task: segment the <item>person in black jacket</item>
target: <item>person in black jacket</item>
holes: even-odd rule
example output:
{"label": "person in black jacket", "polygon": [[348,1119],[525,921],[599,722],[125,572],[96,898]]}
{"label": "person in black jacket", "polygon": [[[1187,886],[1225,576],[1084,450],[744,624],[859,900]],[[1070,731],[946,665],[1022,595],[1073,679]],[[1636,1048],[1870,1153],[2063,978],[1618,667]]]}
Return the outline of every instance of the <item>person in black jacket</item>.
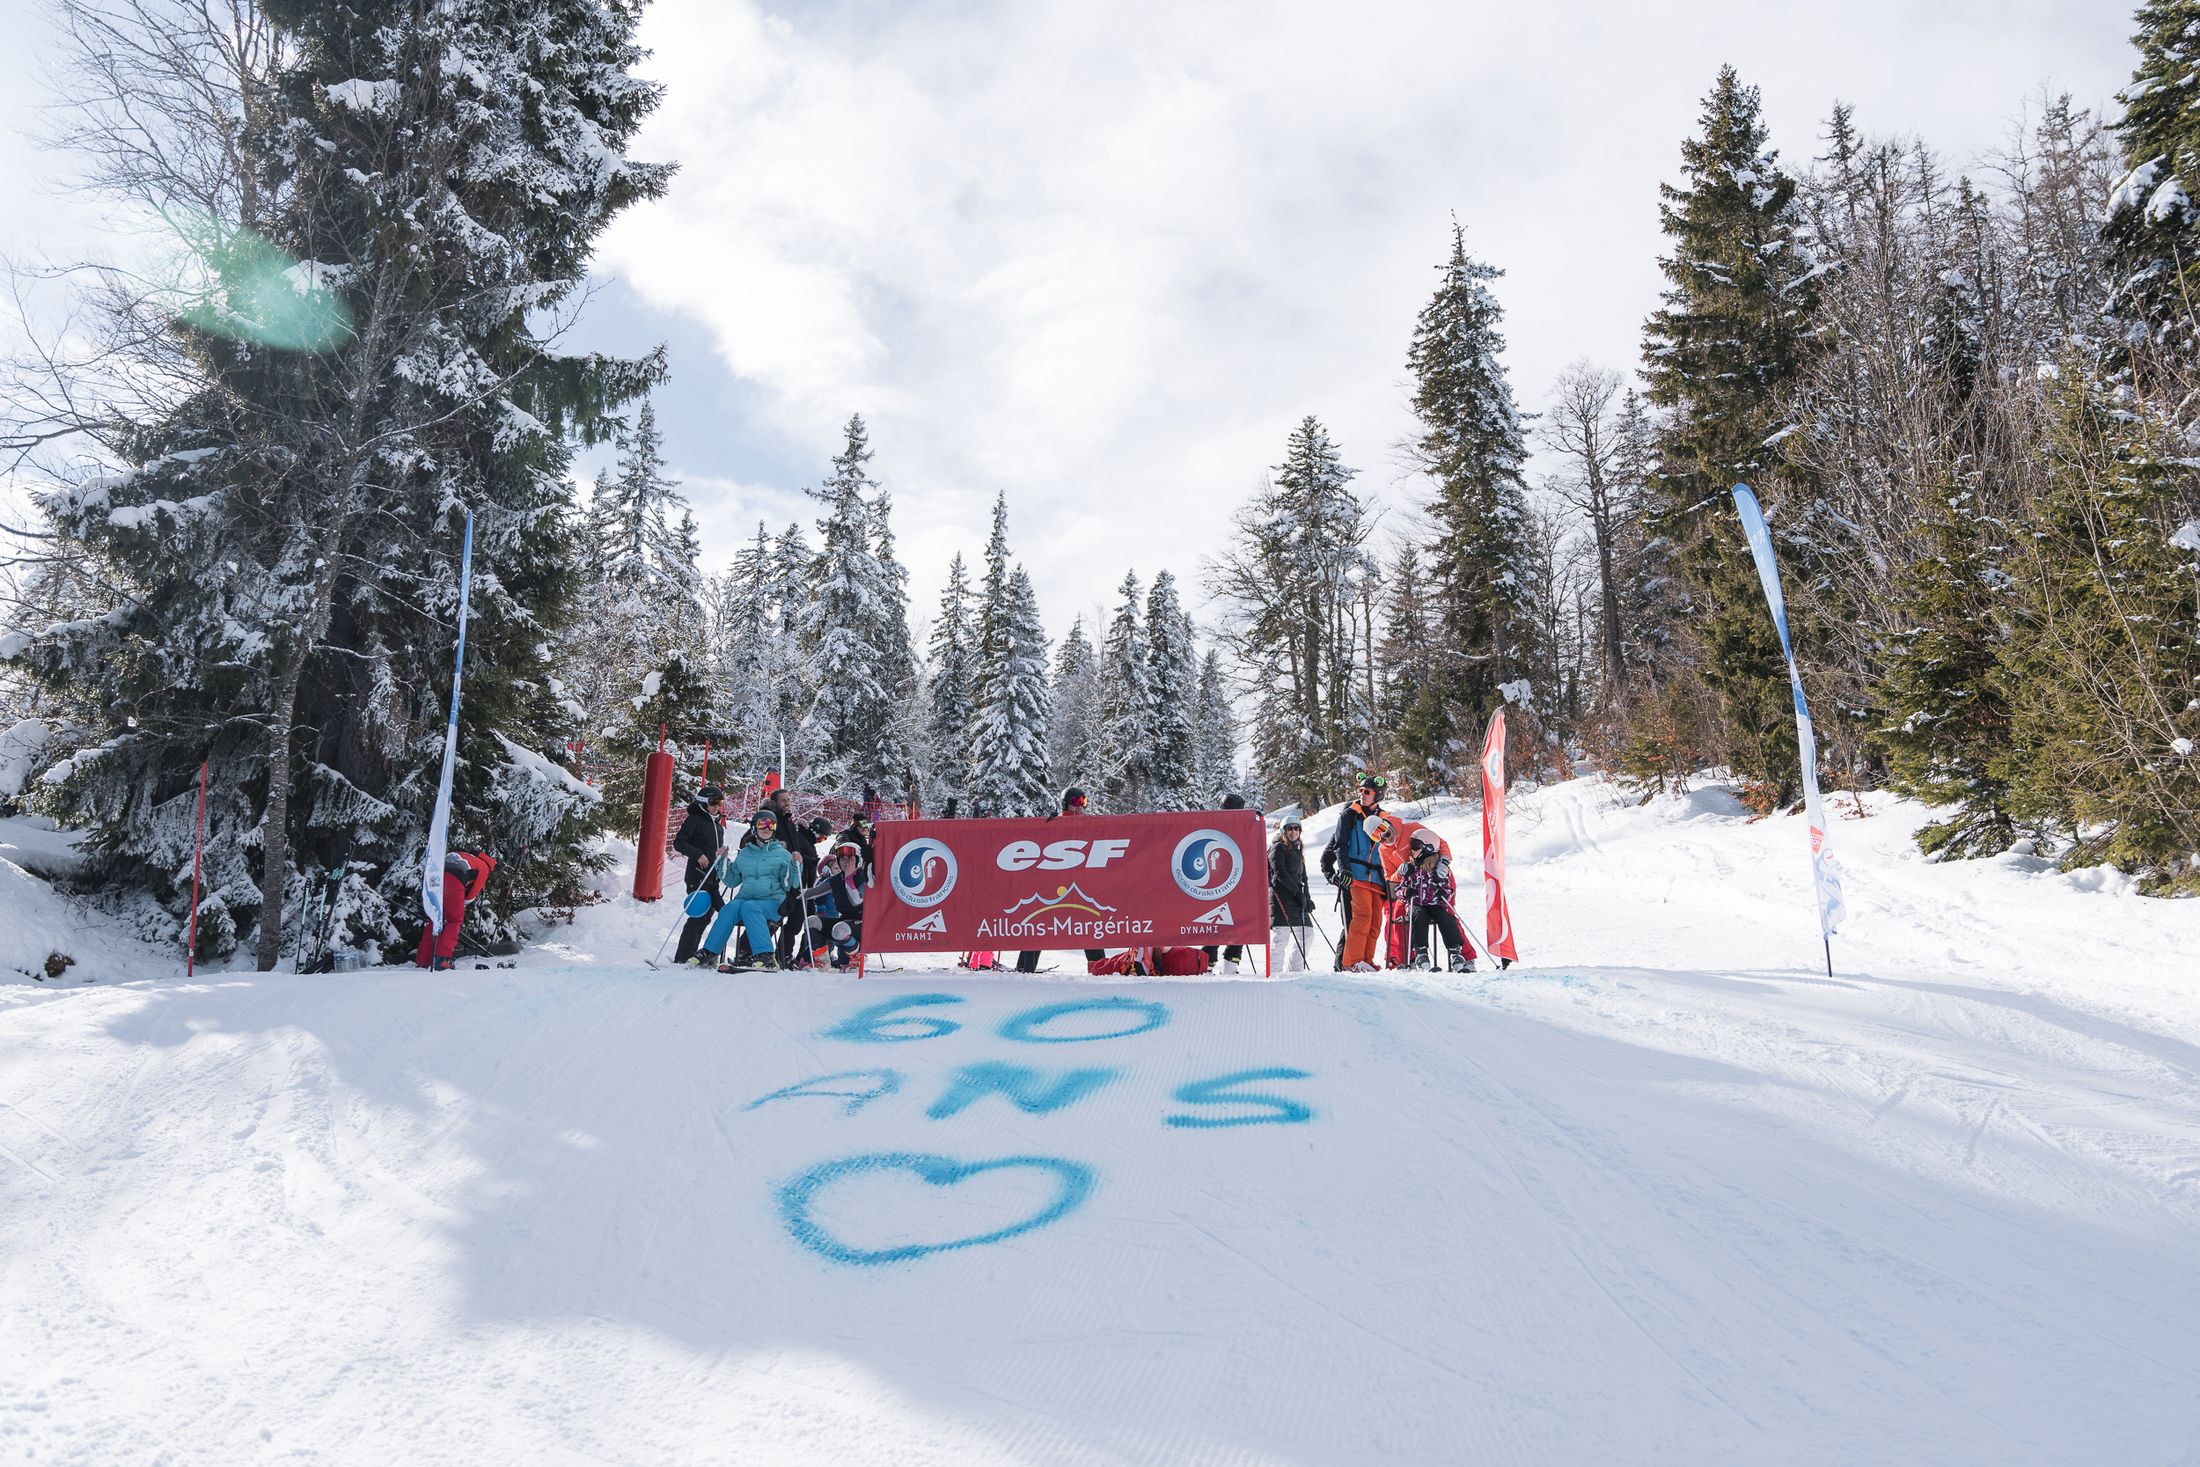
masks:
{"label": "person in black jacket", "polygon": [[[1048,817],[1048,822],[1068,816],[1080,816],[1086,813],[1088,806],[1088,794],[1080,787],[1072,786],[1064,792],[1058,811]],[[1040,955],[1038,950],[1029,950],[1019,953],[1015,971],[1026,974],[1036,972]],[[1106,958],[1105,949],[1084,950],[1088,966]]]}
{"label": "person in black jacket", "polygon": [[724,792],[715,786],[704,786],[691,801],[673,843],[673,850],[687,859],[683,877],[686,892],[691,894],[708,884],[710,891],[710,909],[705,915],[689,918],[682,929],[674,958],[676,964],[691,960],[723,899],[712,873],[725,845],[723,824]]}
{"label": "person in black jacket", "polygon": [[875,879],[875,832],[871,818],[859,812],[853,819],[849,827],[838,836],[835,845],[845,843],[854,844],[859,850],[863,875],[866,882]]}
{"label": "person in black jacket", "polygon": [[[794,818],[792,793],[783,788],[773,793],[772,802],[779,815],[779,841],[787,846],[796,863],[800,879],[797,890],[789,895],[782,908],[778,958],[782,969],[806,965],[814,952],[804,919],[806,905],[799,893],[817,881],[819,859],[818,840],[814,827],[823,823],[829,832],[829,823],[819,816],[806,823]],[[802,963],[795,961],[798,941],[802,946]]]}
{"label": "person in black jacket", "polygon": [[1271,941],[1280,960],[1277,966],[1284,971],[1307,971],[1312,941],[1312,901],[1303,848],[1303,827],[1299,819],[1287,820],[1269,853],[1269,881],[1271,896]]}
{"label": "person in black jacket", "polygon": [[[1232,944],[1219,950],[1214,945],[1203,948],[1211,970],[1229,974],[1239,973],[1244,950],[1242,945]],[[1232,793],[1225,796],[1220,807],[1224,810],[1242,810],[1247,808],[1247,802],[1241,794]]]}

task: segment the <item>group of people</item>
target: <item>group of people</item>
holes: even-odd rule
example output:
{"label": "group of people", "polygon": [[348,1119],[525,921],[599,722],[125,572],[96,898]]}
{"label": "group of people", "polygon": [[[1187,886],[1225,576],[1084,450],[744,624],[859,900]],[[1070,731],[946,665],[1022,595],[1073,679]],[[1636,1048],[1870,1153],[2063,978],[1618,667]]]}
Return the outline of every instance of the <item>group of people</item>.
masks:
{"label": "group of people", "polygon": [[[734,840],[726,828],[724,790],[707,785],[692,799],[672,845],[686,860],[687,916],[674,961],[734,970],[851,966],[861,946],[864,910],[874,879],[874,825],[865,813],[836,835],[824,816],[801,822],[787,789],[774,789]],[[1435,967],[1434,939],[1441,937],[1451,971],[1474,971],[1477,954],[1457,914],[1457,886],[1448,845],[1434,830],[1384,810],[1384,777],[1366,774],[1320,857],[1321,874],[1338,892],[1344,921],[1336,965],[1342,971],[1373,971],[1380,955],[1388,967]],[[1283,972],[1308,971],[1319,938],[1301,820],[1286,820],[1267,853],[1272,953]],[[1085,952],[1089,972],[1179,974],[1238,970],[1241,947]],[[1080,816],[1089,808],[1085,790],[1072,786],[1051,819]],[[1016,970],[1035,973],[1040,954],[1019,953]],[[993,954],[965,957],[976,966],[994,967]],[[1232,795],[1225,807],[1243,809],[1245,801]]]}
{"label": "group of people", "polygon": [[1340,971],[1374,971],[1379,947],[1391,967],[1433,967],[1432,935],[1443,937],[1451,971],[1472,972],[1477,955],[1457,915],[1457,889],[1448,844],[1432,829],[1390,814],[1381,804],[1388,784],[1381,775],[1367,773],[1340,818],[1320,863],[1325,878],[1340,892],[1345,932],[1337,957]]}
{"label": "group of people", "polygon": [[688,915],[675,950],[675,962],[717,967],[722,971],[814,967],[822,960],[838,970],[849,967],[861,945],[864,907],[874,874],[873,824],[869,814],[859,814],[835,837],[831,821],[820,815],[805,823],[795,817],[791,794],[782,787],[772,792],[731,845],[725,822],[725,792],[705,785],[691,801],[672,845],[684,857]]}

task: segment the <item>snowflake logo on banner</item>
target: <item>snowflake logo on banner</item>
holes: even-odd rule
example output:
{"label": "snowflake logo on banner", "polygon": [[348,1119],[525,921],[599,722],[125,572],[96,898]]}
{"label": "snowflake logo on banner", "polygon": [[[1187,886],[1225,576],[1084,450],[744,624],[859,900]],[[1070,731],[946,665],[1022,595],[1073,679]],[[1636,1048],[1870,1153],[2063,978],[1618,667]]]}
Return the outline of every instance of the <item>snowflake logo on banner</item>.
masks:
{"label": "snowflake logo on banner", "polygon": [[922,837],[911,841],[898,852],[888,875],[895,895],[907,905],[918,908],[933,907],[946,900],[955,887],[958,871],[956,859],[949,846],[936,838]]}
{"label": "snowflake logo on banner", "polygon": [[1171,873],[1182,892],[1195,901],[1212,902],[1226,896],[1236,888],[1244,872],[1244,864],[1239,845],[1227,835],[1212,829],[1201,829],[1188,834],[1178,843],[1171,861]]}

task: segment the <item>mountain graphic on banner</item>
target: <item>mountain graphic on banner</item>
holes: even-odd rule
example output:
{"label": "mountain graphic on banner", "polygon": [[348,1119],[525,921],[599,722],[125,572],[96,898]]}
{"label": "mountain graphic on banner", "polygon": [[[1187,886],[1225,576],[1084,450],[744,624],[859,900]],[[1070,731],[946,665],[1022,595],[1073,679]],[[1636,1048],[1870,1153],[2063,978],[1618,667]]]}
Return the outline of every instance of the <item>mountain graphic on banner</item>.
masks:
{"label": "mountain graphic on banner", "polygon": [[1103,903],[1087,894],[1076,883],[1058,888],[1051,896],[1037,892],[1019,901],[1005,911],[1004,916],[1012,918],[1030,908],[1049,910],[1065,907],[1080,909],[1096,915],[1116,912],[1118,908]]}

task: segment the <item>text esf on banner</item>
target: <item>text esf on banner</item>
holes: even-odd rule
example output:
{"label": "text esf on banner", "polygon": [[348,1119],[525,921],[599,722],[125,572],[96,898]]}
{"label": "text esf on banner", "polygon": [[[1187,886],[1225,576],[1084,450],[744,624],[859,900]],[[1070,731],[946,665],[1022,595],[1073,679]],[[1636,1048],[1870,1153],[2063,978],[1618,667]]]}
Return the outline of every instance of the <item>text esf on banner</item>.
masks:
{"label": "text esf on banner", "polygon": [[1269,913],[1264,822],[1256,812],[1240,810],[1107,816],[890,822],[876,836],[878,878],[866,920],[866,946],[871,952],[1119,948],[1166,944],[1266,943]]}

